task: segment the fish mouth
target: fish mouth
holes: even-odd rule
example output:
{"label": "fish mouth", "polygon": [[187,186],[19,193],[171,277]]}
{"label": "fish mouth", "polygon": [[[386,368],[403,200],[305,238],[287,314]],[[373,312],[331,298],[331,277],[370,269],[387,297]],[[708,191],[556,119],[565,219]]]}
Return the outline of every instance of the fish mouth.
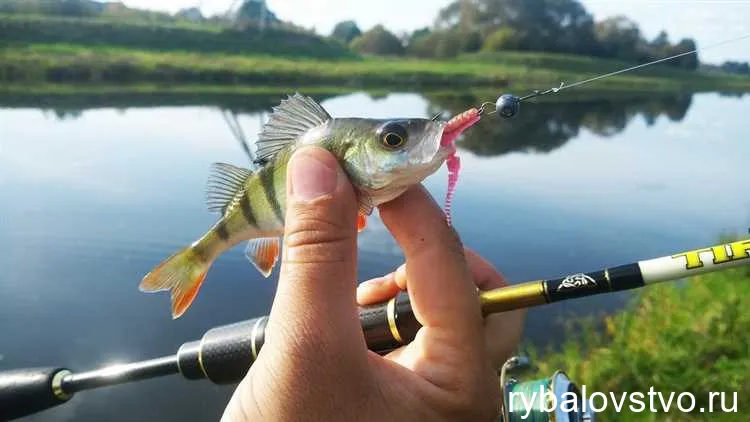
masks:
{"label": "fish mouth", "polygon": [[446,124],[445,122],[430,122],[430,127],[424,135],[424,141],[419,144],[409,152],[409,161],[411,165],[431,167],[431,166],[441,163],[456,149],[452,146],[445,147],[442,142],[443,137]]}
{"label": "fish mouth", "polygon": [[476,109],[469,109],[446,122],[442,122],[439,133],[439,147],[435,155],[433,163],[441,163],[450,157],[455,155],[457,151],[456,142],[461,135],[480,120],[480,112]]}
{"label": "fish mouth", "polygon": [[479,114],[469,113],[474,110],[470,109],[447,122],[442,122],[440,129],[437,135],[439,138],[439,146],[435,154],[433,161],[441,162],[453,155],[457,152],[456,142],[462,134],[480,120]]}

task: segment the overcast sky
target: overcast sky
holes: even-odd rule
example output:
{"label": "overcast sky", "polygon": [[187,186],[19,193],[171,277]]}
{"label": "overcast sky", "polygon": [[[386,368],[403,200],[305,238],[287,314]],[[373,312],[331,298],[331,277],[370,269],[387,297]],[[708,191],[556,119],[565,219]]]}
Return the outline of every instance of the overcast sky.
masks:
{"label": "overcast sky", "polygon": [[[662,28],[668,32],[672,42],[684,37],[696,38],[699,47],[750,34],[750,0],[581,0],[586,8],[599,20],[617,14],[623,14],[638,22],[647,37],[652,39]],[[450,3],[450,0],[268,0],[268,5],[280,18],[308,28],[315,28],[319,33],[328,34],[337,22],[348,19],[354,19],[364,31],[380,22],[395,31],[410,30],[431,24],[439,9]],[[232,4],[234,0],[124,0],[125,4],[134,7],[149,8],[174,12],[182,8],[200,5],[204,13],[211,14],[224,11]],[[711,63],[731,59],[750,61],[750,39],[720,46],[700,54],[702,59]]]}

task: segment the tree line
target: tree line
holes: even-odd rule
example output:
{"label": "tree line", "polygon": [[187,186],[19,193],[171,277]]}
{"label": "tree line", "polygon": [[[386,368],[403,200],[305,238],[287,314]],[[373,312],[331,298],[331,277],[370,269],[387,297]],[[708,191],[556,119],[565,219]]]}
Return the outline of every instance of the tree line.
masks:
{"label": "tree line", "polygon": [[262,22],[268,26],[292,27],[298,30],[302,28],[280,21],[275,14],[267,8],[261,8],[260,3],[249,1],[244,2],[232,13],[227,13],[210,16],[204,16],[199,8],[195,7],[185,8],[174,14],[163,12],[129,7],[117,1],[73,0],[0,0],[0,14],[17,15],[39,15],[59,17],[91,18],[106,17],[145,21],[156,23],[177,23],[187,21],[195,23],[210,23],[244,27]]}
{"label": "tree line", "polygon": [[750,75],[750,62],[730,61],[726,61],[720,66],[721,70],[725,71],[725,72],[738,74],[745,75]]}
{"label": "tree line", "polygon": [[[467,53],[517,51],[536,51],[575,54],[641,63],[695,49],[697,44],[690,37],[672,43],[664,30],[653,39],[646,39],[637,23],[624,16],[616,16],[596,22],[579,0],[455,0],[438,12],[433,25],[405,33],[395,33],[381,24],[364,32],[351,20],[338,23],[329,37],[356,53],[446,59]],[[203,17],[196,8],[184,10],[176,14],[129,8],[118,2],[101,2],[90,0],[0,0],[0,14],[13,15],[23,14],[86,18],[110,17],[122,22],[142,21],[170,25],[181,22],[206,23],[216,29],[232,32],[255,27],[260,19],[265,19],[275,28],[300,34],[307,38],[314,35],[309,31],[278,19],[271,11],[259,9],[256,2],[244,2],[233,17],[223,16]],[[693,70],[699,67],[698,54],[690,54],[665,63],[669,66]],[[742,63],[727,63],[722,70],[744,74],[746,70]],[[237,36],[230,51],[254,51],[254,48],[241,48],[242,36]],[[325,45],[326,53],[315,55],[331,56],[331,49]]]}
{"label": "tree line", "polygon": [[128,8],[121,3],[107,3],[90,0],[0,0],[0,13],[9,14],[26,14],[71,17],[121,16],[134,17],[156,21],[174,21],[175,19],[167,13]]}
{"label": "tree line", "polygon": [[[695,49],[697,45],[693,39],[687,38],[671,43],[667,32],[663,31],[651,40],[645,38],[637,23],[624,16],[616,16],[597,22],[578,0],[456,0],[439,12],[432,26],[418,29],[410,33],[395,34],[381,24],[363,33],[354,21],[344,21],[336,25],[330,36],[348,45],[357,52],[368,54],[423,57],[428,58],[452,58],[464,53],[514,51],[538,51],[575,54],[637,62],[641,63]],[[671,66],[693,70],[700,64],[696,53],[665,63]]]}

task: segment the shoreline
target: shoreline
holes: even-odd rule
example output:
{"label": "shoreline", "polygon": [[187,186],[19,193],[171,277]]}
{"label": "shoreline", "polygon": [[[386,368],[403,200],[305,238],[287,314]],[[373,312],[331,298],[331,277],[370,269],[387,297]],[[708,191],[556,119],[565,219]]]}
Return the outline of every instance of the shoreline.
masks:
{"label": "shoreline", "polygon": [[[413,90],[480,89],[518,87],[548,88],[564,81],[568,84],[621,68],[624,63],[581,57],[534,53],[509,53],[502,56],[469,55],[445,61],[405,58],[365,57],[361,59],[337,60],[188,52],[159,52],[107,47],[87,47],[75,45],[32,44],[28,45],[11,45],[0,49],[0,92],[19,89],[38,91],[45,86],[58,93],[65,86],[87,87],[101,89],[116,86],[137,90],[141,87],[200,92],[276,90],[292,87],[331,87],[340,92],[365,89],[382,90]],[[580,90],[666,92],[689,91],[750,91],[750,78],[725,75],[720,76],[655,67],[598,81]]]}

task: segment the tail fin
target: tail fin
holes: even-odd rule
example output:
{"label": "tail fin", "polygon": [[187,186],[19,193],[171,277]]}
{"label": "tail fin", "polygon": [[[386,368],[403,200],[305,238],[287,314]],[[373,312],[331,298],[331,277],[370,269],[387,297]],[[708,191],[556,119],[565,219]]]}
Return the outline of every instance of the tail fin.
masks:
{"label": "tail fin", "polygon": [[140,291],[146,292],[171,291],[172,315],[174,319],[179,318],[189,307],[198,293],[212,262],[205,262],[191,247],[187,247],[168,258],[143,278],[139,286]]}

